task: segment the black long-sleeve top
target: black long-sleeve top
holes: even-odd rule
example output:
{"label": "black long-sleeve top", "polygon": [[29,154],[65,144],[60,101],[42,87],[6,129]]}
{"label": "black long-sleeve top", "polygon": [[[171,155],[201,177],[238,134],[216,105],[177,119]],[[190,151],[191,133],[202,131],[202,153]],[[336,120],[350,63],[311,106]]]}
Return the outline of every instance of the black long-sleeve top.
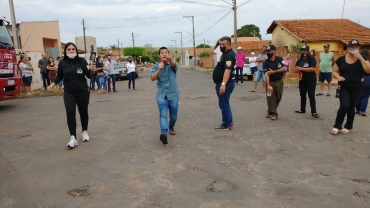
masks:
{"label": "black long-sleeve top", "polygon": [[55,84],[58,84],[63,78],[64,76],[64,89],[65,91],[74,92],[79,92],[83,91],[88,90],[89,86],[88,88],[86,77],[91,78],[90,70],[88,68],[88,64],[86,60],[83,58],[77,57],[73,59],[71,59],[67,58],[60,61],[58,65],[58,70],[56,79],[54,81]]}

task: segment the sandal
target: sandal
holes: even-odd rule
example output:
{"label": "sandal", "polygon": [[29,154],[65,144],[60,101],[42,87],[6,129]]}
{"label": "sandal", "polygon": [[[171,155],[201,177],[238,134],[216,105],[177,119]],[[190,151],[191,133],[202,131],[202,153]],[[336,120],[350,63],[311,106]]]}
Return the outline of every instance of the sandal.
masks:
{"label": "sandal", "polygon": [[176,135],[176,133],[174,129],[169,129],[169,134],[172,135]]}
{"label": "sandal", "polygon": [[341,133],[346,134],[350,132],[351,131],[345,128],[344,127],[341,131]]}
{"label": "sandal", "polygon": [[312,113],[312,116],[316,118],[320,117],[319,116],[319,114],[317,113]]}
{"label": "sandal", "polygon": [[305,113],[306,111],[297,110],[297,111],[294,112],[296,113]]}
{"label": "sandal", "polygon": [[333,128],[331,131],[332,134],[335,135],[338,133],[338,129],[337,128]]}
{"label": "sandal", "polygon": [[251,90],[248,92],[256,92],[256,90]]}

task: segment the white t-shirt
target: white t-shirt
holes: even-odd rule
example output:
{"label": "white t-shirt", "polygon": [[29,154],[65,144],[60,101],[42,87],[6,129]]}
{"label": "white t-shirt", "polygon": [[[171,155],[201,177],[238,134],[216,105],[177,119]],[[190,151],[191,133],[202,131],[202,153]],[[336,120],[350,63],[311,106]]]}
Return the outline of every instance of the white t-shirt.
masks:
{"label": "white t-shirt", "polygon": [[127,73],[128,74],[132,72],[135,72],[135,69],[136,67],[134,63],[127,63],[126,66],[128,70]]}
{"label": "white t-shirt", "polygon": [[110,63],[111,62],[108,61],[104,62],[104,67],[109,67]]}
{"label": "white t-shirt", "polygon": [[22,76],[23,76],[27,77],[32,76],[32,72],[28,69],[26,69],[27,65],[22,62],[19,64],[20,69],[22,72]]}
{"label": "white t-shirt", "polygon": [[[257,57],[251,57],[250,59],[249,57],[250,67],[256,67],[257,65],[258,64],[254,61],[256,61]],[[253,60],[254,62],[252,62]]]}

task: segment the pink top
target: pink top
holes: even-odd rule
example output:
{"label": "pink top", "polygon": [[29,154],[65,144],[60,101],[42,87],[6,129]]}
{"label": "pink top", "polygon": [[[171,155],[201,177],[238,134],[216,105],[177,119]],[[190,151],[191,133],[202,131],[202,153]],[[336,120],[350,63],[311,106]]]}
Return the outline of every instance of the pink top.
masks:
{"label": "pink top", "polygon": [[236,65],[236,67],[244,67],[245,60],[246,58],[244,53],[242,52],[237,52],[236,55],[237,60]]}

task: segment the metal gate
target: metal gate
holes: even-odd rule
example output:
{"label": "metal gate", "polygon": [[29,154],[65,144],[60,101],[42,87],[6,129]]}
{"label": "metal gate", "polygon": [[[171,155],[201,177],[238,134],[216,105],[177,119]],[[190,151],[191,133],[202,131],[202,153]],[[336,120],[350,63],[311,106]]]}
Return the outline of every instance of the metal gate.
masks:
{"label": "metal gate", "polygon": [[45,52],[47,57],[53,57],[55,61],[59,55],[59,48],[47,47],[45,47],[44,49],[44,53]]}

